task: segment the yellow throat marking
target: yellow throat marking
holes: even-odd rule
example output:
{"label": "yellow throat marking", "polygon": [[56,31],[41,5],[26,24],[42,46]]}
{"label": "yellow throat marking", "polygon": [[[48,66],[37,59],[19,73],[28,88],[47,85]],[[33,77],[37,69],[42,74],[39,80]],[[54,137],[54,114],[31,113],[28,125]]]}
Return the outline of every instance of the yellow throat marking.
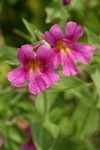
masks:
{"label": "yellow throat marking", "polygon": [[70,51],[70,48],[65,45],[63,41],[58,41],[56,45],[57,48],[60,52],[67,53]]}
{"label": "yellow throat marking", "polygon": [[40,61],[36,60],[32,60],[31,62],[30,60],[29,67],[29,71],[32,72],[38,71],[40,67]]}

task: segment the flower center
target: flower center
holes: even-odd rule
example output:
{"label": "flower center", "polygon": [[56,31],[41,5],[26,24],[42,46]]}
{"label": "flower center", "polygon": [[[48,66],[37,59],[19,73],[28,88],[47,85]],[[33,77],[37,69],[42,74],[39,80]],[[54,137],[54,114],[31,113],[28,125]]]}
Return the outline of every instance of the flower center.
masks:
{"label": "flower center", "polygon": [[40,61],[38,60],[32,60],[31,62],[30,60],[29,67],[29,71],[31,72],[35,72],[39,70],[40,70]]}
{"label": "flower center", "polygon": [[64,42],[62,41],[58,41],[56,45],[57,48],[60,52],[67,53],[69,52],[70,48],[66,46]]}

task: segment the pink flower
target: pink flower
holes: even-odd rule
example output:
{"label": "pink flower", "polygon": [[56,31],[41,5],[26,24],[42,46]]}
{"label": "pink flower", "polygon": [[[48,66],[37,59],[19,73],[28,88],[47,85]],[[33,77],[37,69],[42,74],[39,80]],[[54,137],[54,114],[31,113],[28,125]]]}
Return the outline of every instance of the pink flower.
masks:
{"label": "pink flower", "polygon": [[32,138],[31,127],[28,125],[24,128],[24,132],[28,138]]}
{"label": "pink flower", "polygon": [[24,130],[25,133],[28,139],[28,140],[25,144],[21,145],[21,150],[37,150],[37,149],[32,138],[31,127],[30,126],[26,126],[26,128]]}
{"label": "pink flower", "polygon": [[35,144],[34,144],[32,139],[29,139],[27,143],[26,143],[21,146],[21,150],[37,150]]}
{"label": "pink flower", "polygon": [[0,148],[2,148],[4,143],[2,136],[0,136]]}
{"label": "pink flower", "polygon": [[22,64],[22,66],[16,68],[10,72],[8,74],[8,79],[12,84],[13,85],[17,87],[21,87],[25,85],[26,81],[28,80],[29,91],[35,95],[45,90],[51,86],[52,86],[53,83],[58,81],[59,79],[59,75],[55,72],[55,68],[53,64],[54,58],[52,54],[53,54],[53,50],[52,52],[51,49],[45,46],[40,46],[37,51],[36,56],[34,53],[31,45],[25,44],[27,45],[24,45],[20,48],[18,48],[18,56],[17,54],[18,59]]}
{"label": "pink flower", "polygon": [[71,21],[66,24],[65,32],[65,36],[63,33],[60,27],[56,24],[51,27],[49,31],[45,32],[44,37],[46,42],[47,42],[52,46],[53,52],[54,50],[57,57],[56,64],[57,66],[61,61],[63,69],[63,73],[65,76],[69,76],[74,75],[78,73],[77,65],[76,64],[75,59],[78,59],[81,63],[85,64],[89,62],[90,60],[90,58],[94,53],[93,47],[90,46],[85,44],[80,44],[76,43],[78,39],[82,36],[84,31],[82,27],[81,26],[76,24],[76,23]]}
{"label": "pink flower", "polygon": [[70,5],[70,1],[72,0],[62,0],[62,4],[66,6],[66,5]]}

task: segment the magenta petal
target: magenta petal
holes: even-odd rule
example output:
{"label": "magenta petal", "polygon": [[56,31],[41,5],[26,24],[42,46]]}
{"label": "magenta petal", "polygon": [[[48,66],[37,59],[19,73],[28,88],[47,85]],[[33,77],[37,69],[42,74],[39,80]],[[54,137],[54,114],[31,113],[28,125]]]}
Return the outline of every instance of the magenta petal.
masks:
{"label": "magenta petal", "polygon": [[44,75],[42,73],[36,77],[36,81],[38,86],[40,90],[40,92],[41,92],[45,91],[47,87],[47,83],[46,82],[42,76]]}
{"label": "magenta petal", "polygon": [[59,80],[59,75],[55,72],[52,70],[47,70],[43,73],[40,73],[40,72],[36,74],[30,74],[29,81],[29,91],[35,95],[37,95],[39,93],[44,91],[51,86],[52,86],[53,83]]}
{"label": "magenta petal", "polygon": [[24,130],[25,133],[28,138],[32,137],[31,128],[28,124]]}
{"label": "magenta petal", "polygon": [[59,74],[54,71],[55,70],[47,69],[45,72],[40,75],[39,79],[40,79],[42,83],[40,85],[40,81],[38,79],[37,82],[39,87],[41,91],[43,91],[47,88],[51,87],[53,83],[57,82],[59,79]]}
{"label": "magenta petal", "polygon": [[62,0],[63,5],[68,6],[66,5],[70,5],[71,1],[72,0]]}
{"label": "magenta petal", "polygon": [[21,146],[21,150],[36,150],[35,146],[34,148],[33,145],[25,144],[24,144]]}
{"label": "magenta petal", "polygon": [[85,44],[74,44],[74,49],[73,47],[75,56],[81,63],[85,64],[89,62],[92,55],[94,55],[94,51],[93,47]]}
{"label": "magenta petal", "polygon": [[36,81],[34,74],[30,73],[29,76],[29,90],[32,94],[37,95],[40,91],[40,90]]}
{"label": "magenta petal", "polygon": [[50,28],[50,32],[56,41],[56,42],[63,39],[64,37],[63,33],[59,25],[56,24],[54,25]]}
{"label": "magenta petal", "polygon": [[81,36],[82,38],[82,36],[84,32],[84,28],[83,30],[82,26],[78,25],[74,22],[70,21],[72,22],[68,22],[66,25],[65,34],[66,32],[66,38],[72,41],[72,42],[76,42]]}
{"label": "magenta petal", "polygon": [[29,141],[25,144],[21,145],[21,146],[20,150],[37,150],[35,145],[32,140],[33,139],[29,139]]}
{"label": "magenta petal", "polygon": [[59,53],[56,52],[55,48],[50,49],[50,48],[47,47],[42,45],[42,46],[39,47],[37,51],[37,58],[36,56],[37,59],[43,61],[47,66],[48,64],[50,68],[52,68],[57,69],[60,61]]}
{"label": "magenta petal", "polygon": [[32,46],[28,44],[21,46],[21,48],[18,48],[18,56],[17,54],[18,59],[23,65],[27,65],[30,60],[34,60],[34,54]]}
{"label": "magenta petal", "polygon": [[50,49],[54,52],[53,53],[52,57],[48,60],[51,61],[52,65],[53,63],[53,68],[56,69],[59,67],[60,61],[60,53],[55,51],[57,50],[54,48]]}
{"label": "magenta petal", "polygon": [[60,77],[58,73],[57,73],[53,70],[48,70],[46,71],[45,72],[45,73],[49,78],[52,82],[53,83],[57,82],[58,80],[59,82]]}
{"label": "magenta petal", "polygon": [[21,144],[21,150],[30,150],[28,145],[27,144],[23,144],[22,146]]}
{"label": "magenta petal", "polygon": [[26,150],[27,146],[28,145],[25,144],[21,145],[21,146],[20,150]]}
{"label": "magenta petal", "polygon": [[40,60],[44,61],[49,59],[49,58],[53,53],[53,51],[49,48],[46,46],[43,45],[39,47],[37,51],[37,57],[35,57],[39,60]]}
{"label": "magenta petal", "polygon": [[74,60],[74,57],[70,54],[72,53],[69,54],[61,53],[61,58],[63,69],[63,74],[66,76],[72,76],[76,74],[77,74],[78,70],[76,64]]}
{"label": "magenta petal", "polygon": [[46,88],[47,88],[51,87],[53,83],[52,84],[52,80],[46,75],[48,74],[43,73],[42,78],[46,84]]}
{"label": "magenta petal", "polygon": [[17,68],[8,73],[8,76],[7,74],[8,79],[12,84],[13,85],[17,87],[25,86],[24,85],[27,79],[27,73],[25,68],[21,66],[22,67],[17,67]]}
{"label": "magenta petal", "polygon": [[30,80],[29,83],[29,90],[32,94],[36,95],[41,92],[39,88],[35,79],[34,80]]}
{"label": "magenta petal", "polygon": [[44,34],[44,38],[46,42],[50,44],[51,46],[55,46],[56,42],[56,41],[50,32],[46,31]]}
{"label": "magenta petal", "polygon": [[47,76],[45,80],[45,75],[43,78],[43,74],[39,72],[36,74],[30,74],[29,79],[29,91],[35,95],[37,95],[37,94],[46,90],[46,88],[48,88]]}

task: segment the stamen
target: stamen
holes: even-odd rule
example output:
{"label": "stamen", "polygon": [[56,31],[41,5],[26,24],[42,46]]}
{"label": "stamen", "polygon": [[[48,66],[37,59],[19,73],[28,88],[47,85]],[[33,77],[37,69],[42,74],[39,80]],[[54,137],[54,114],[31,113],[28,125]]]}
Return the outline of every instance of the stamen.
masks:
{"label": "stamen", "polygon": [[40,61],[38,60],[32,60],[31,62],[30,60],[29,67],[29,71],[33,73],[34,72],[38,71],[40,68]]}
{"label": "stamen", "polygon": [[66,46],[64,42],[62,41],[58,41],[56,45],[57,48],[60,52],[67,53],[69,52],[70,48]]}

